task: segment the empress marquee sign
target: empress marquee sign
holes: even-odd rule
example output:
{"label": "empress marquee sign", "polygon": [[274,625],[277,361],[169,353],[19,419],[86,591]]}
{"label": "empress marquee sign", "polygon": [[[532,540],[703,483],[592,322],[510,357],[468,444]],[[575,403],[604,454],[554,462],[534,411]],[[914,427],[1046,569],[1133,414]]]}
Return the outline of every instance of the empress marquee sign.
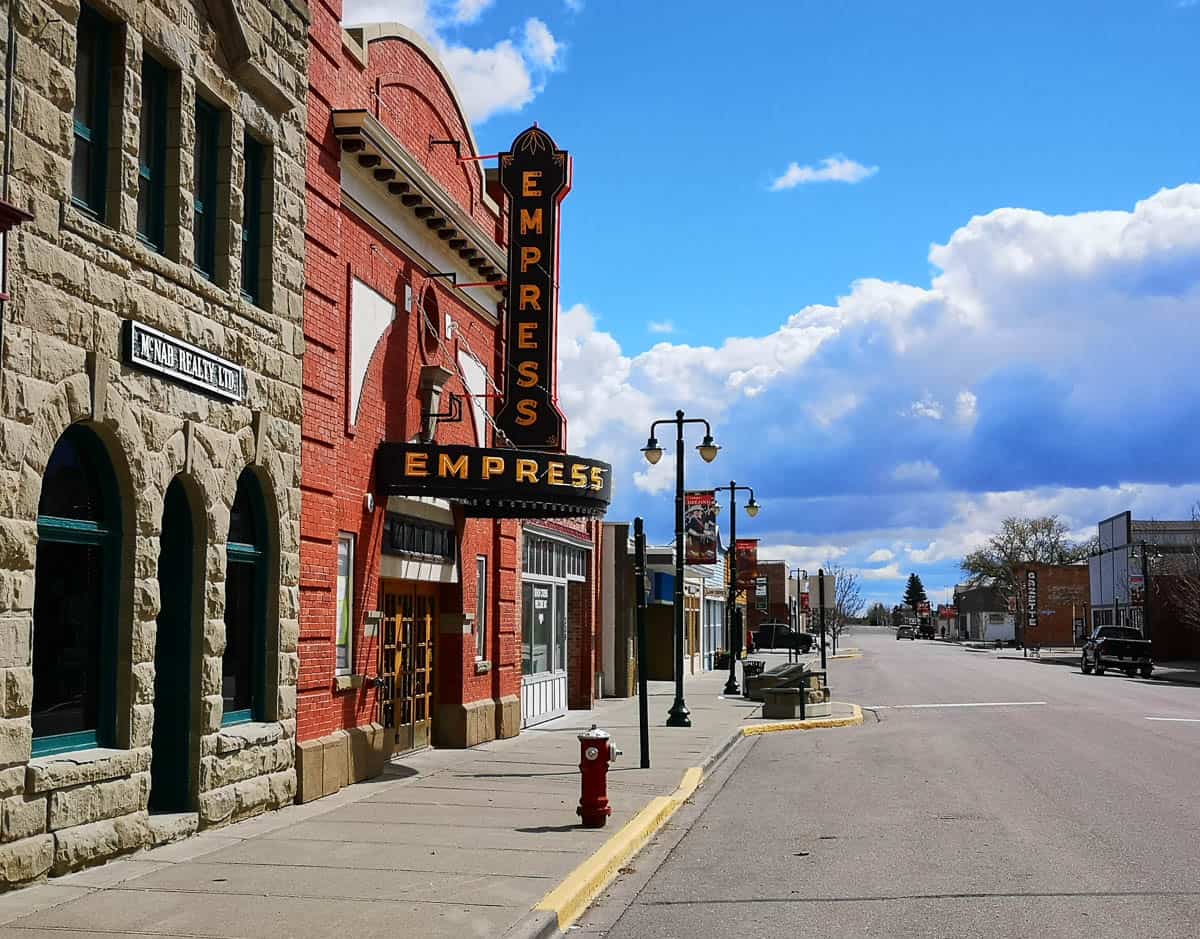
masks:
{"label": "empress marquee sign", "polygon": [[571,187],[571,159],[565,151],[558,149],[548,134],[535,125],[516,137],[511,151],[500,154],[500,182],[509,200],[508,259],[506,313],[507,364],[505,378],[505,397],[495,422],[514,446],[535,449],[562,450],[565,420],[556,403],[556,332],[557,314],[559,205]]}
{"label": "empress marquee sign", "polygon": [[416,495],[443,498],[463,503],[467,516],[508,518],[601,517],[611,500],[612,472],[608,463],[582,457],[525,450],[416,443],[383,443],[376,453],[376,479],[382,495]]}
{"label": "empress marquee sign", "polygon": [[612,498],[612,469],[608,463],[565,453],[565,420],[556,403],[556,348],[559,205],[571,187],[571,162],[568,153],[557,148],[548,134],[535,125],[518,135],[510,151],[500,154],[500,183],[508,197],[509,219],[505,324],[506,333],[503,399],[495,415],[498,441],[511,446],[490,448],[422,442],[383,442],[376,451],[375,480],[376,496],[420,496],[442,498],[458,503],[466,516],[498,518],[602,518]]}

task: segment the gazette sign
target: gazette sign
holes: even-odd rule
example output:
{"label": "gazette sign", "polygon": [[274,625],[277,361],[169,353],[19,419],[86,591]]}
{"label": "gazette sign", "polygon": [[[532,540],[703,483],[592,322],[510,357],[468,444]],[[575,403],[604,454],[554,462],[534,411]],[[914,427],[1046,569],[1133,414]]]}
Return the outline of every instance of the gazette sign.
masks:
{"label": "gazette sign", "polygon": [[1026,620],[1028,628],[1037,628],[1039,612],[1038,607],[1038,580],[1037,571],[1029,570],[1026,575]]}
{"label": "gazette sign", "polygon": [[559,205],[571,187],[571,162],[567,152],[557,149],[549,135],[535,125],[516,137],[511,151],[500,154],[500,182],[509,200],[506,312],[506,364],[503,402],[495,422],[515,447],[562,451],[565,420],[556,403],[556,332],[557,312]]}
{"label": "gazette sign", "polygon": [[611,499],[612,472],[609,464],[583,457],[524,450],[413,443],[382,443],[376,452],[376,486],[382,495],[428,496],[453,500],[463,505],[467,515],[476,517],[527,518],[602,517]]}
{"label": "gazette sign", "polygon": [[190,386],[208,394],[234,402],[240,402],[244,393],[244,379],[242,367],[203,349],[132,320],[126,320],[123,329],[123,355],[127,364]]}

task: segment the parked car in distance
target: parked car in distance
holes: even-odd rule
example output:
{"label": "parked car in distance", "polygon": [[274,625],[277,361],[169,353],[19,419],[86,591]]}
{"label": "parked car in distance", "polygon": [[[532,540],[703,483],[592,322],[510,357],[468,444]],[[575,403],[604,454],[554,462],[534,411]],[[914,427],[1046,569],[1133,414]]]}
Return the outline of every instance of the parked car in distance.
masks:
{"label": "parked car in distance", "polygon": [[916,635],[915,629],[909,625],[901,625],[896,632],[896,639],[898,640],[906,638],[915,641]]}
{"label": "parked car in distance", "polygon": [[1081,655],[1081,671],[1086,674],[1102,675],[1108,667],[1123,669],[1130,678],[1139,672],[1145,678],[1151,677],[1153,669],[1151,656],[1152,642],[1143,638],[1139,630],[1133,627],[1113,626],[1102,626],[1096,628],[1092,635],[1084,644]]}
{"label": "parked car in distance", "polygon": [[766,649],[797,649],[803,653],[807,653],[811,650],[814,640],[812,635],[807,633],[798,633],[785,623],[763,623],[753,637],[754,648],[761,650]]}

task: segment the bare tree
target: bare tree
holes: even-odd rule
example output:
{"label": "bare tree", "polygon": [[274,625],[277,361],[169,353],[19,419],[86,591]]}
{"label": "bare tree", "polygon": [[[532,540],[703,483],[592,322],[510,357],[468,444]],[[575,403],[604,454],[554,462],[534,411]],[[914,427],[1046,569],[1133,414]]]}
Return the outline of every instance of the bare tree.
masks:
{"label": "bare tree", "polygon": [[[1154,561],[1151,580],[1156,593],[1163,594],[1163,606],[1172,612],[1181,625],[1190,630],[1200,632],[1200,537],[1192,536],[1182,551],[1157,557]],[[1192,507],[1192,522],[1200,522],[1200,501]]]}
{"label": "bare tree", "polygon": [[861,614],[865,606],[859,575],[843,566],[827,561],[824,567],[825,574],[835,576],[835,592],[834,603],[831,615],[827,620],[827,626],[832,634],[835,649],[839,637],[847,628],[852,620]]}
{"label": "bare tree", "polygon": [[1071,564],[1083,561],[1097,546],[1095,539],[1079,543],[1070,539],[1068,526],[1056,515],[1033,518],[1005,517],[999,531],[990,538],[985,546],[967,555],[959,564],[973,586],[992,585],[1000,589],[1007,599],[1016,593],[1014,581],[1016,568],[1028,563]]}

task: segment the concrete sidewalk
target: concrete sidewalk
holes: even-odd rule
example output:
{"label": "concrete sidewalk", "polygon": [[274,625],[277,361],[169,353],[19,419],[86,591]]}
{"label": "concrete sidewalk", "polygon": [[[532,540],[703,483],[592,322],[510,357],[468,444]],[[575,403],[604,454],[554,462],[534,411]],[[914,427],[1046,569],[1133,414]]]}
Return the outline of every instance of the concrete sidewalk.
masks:
{"label": "concrete sidewalk", "polygon": [[[1200,685],[1200,662],[1189,660],[1155,662],[1151,680],[1155,680],[1181,684]],[[1011,659],[1074,667],[1079,667],[1081,652],[1079,648],[1063,648],[1047,649],[1043,648],[1037,656],[1031,652],[1026,658],[1019,649],[1006,649],[994,657],[1001,659]]]}
{"label": "concrete sidewalk", "polygon": [[[385,775],[307,805],[299,805],[0,897],[0,932],[8,939],[97,936],[282,937],[391,937],[411,932],[430,937],[500,936],[655,798],[675,792],[687,770],[718,758],[739,738],[743,727],[762,724],[757,703],[721,697],[725,673],[689,677],[685,691],[694,726],[686,730],[662,726],[674,695],[671,683],[651,683],[651,770],[638,769],[637,699],[613,699],[522,733],[519,737],[463,751],[428,750],[390,765]],[[609,776],[613,816],[605,830],[582,830],[575,810],[579,796],[577,733],[594,723],[609,731],[624,753]]]}

